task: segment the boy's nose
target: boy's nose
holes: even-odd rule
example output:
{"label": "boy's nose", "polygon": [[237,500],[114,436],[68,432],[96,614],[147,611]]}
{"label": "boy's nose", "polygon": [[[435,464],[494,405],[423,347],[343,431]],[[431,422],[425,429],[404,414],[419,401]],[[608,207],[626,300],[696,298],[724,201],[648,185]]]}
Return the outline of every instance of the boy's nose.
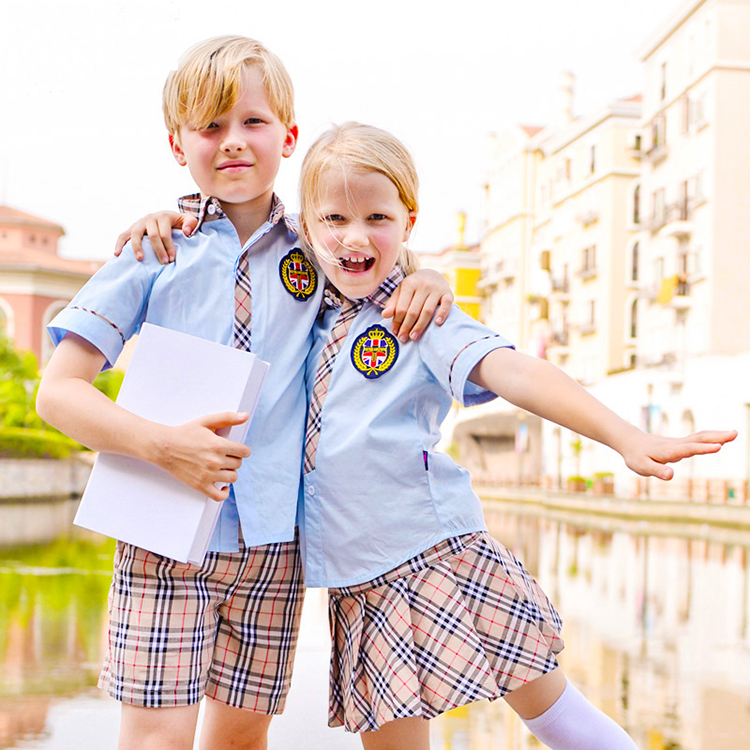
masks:
{"label": "boy's nose", "polygon": [[236,128],[233,128],[227,132],[225,137],[221,145],[221,149],[226,153],[230,153],[245,150],[247,143],[243,133]]}

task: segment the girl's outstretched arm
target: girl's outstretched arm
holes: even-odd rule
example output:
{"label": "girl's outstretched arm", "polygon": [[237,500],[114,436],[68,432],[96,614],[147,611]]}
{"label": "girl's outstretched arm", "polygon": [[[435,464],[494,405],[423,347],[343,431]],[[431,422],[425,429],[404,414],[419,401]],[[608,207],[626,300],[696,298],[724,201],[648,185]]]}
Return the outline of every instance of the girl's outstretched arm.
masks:
{"label": "girl's outstretched arm", "polygon": [[528,356],[511,349],[498,349],[489,353],[473,370],[469,380],[497,394],[517,406],[612,448],[621,455],[630,469],[643,476],[654,476],[667,481],[675,474],[667,464],[696,455],[717,452],[726,443],[736,439],[737,431],[704,431],[682,438],[670,438],[646,433],[622,419],[561,370],[547,361]]}
{"label": "girl's outstretched arm", "polygon": [[247,414],[228,413],[208,415],[179,426],[166,426],[143,419],[120,407],[95,388],[92,383],[105,361],[104,355],[86,340],[68,333],[58,346],[44,371],[37,398],[37,411],[43,419],[82,444],[94,450],[134,457],[157,465],[188,486],[217,501],[224,500],[228,495],[228,487],[217,488],[214,483],[231,484],[236,480],[238,468],[251,451],[248,447],[217,435],[215,431],[220,428],[243,423],[247,418]]}

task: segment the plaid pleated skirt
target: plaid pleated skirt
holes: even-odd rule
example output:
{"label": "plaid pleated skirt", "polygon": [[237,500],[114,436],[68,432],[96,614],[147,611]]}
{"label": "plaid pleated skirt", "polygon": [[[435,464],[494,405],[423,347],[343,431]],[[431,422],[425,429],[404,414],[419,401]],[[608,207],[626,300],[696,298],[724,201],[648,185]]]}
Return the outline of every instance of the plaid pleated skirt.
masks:
{"label": "plaid pleated skirt", "polygon": [[563,648],[560,617],[535,580],[509,550],[484,532],[448,539],[373,581],[357,586],[329,590],[329,612],[332,640],[329,725],[355,732],[376,730],[388,721],[409,717],[431,718],[456,707],[483,699],[494,700],[559,666],[555,657]]}

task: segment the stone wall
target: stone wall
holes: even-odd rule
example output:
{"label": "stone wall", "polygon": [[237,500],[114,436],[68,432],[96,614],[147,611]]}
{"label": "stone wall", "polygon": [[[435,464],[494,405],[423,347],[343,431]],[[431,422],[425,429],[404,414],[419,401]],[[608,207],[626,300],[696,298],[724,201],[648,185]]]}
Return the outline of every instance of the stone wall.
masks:
{"label": "stone wall", "polygon": [[65,460],[23,459],[0,459],[0,547],[44,543],[69,533],[78,502],[91,470],[92,456],[88,454],[81,457]]}

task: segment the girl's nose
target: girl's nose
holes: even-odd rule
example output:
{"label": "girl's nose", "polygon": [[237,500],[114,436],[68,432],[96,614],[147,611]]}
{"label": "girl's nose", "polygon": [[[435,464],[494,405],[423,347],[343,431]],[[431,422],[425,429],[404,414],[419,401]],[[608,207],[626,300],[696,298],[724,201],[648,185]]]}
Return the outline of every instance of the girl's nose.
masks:
{"label": "girl's nose", "polygon": [[365,247],[370,243],[364,227],[358,222],[353,222],[347,226],[346,231],[344,234],[343,242],[344,246],[352,248],[358,248]]}

